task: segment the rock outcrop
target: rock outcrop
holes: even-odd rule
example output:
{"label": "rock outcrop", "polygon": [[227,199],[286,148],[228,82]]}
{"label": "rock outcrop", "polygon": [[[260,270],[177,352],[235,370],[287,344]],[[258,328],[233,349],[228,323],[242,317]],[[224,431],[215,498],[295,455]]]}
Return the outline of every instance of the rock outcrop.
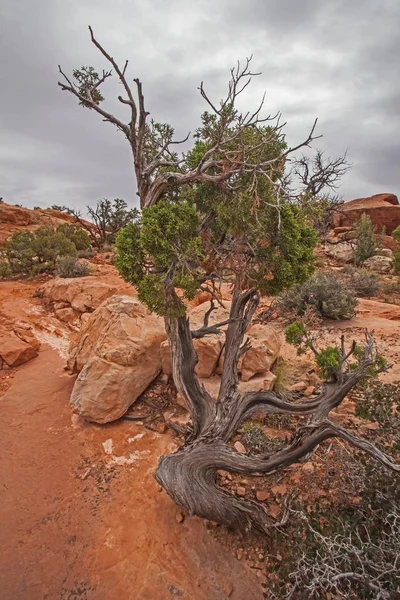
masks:
{"label": "rock outcrop", "polygon": [[40,343],[29,328],[20,326],[15,326],[12,328],[0,326],[0,369],[11,368],[19,366],[30,360],[38,355],[38,351],[40,347]]}
{"label": "rock outcrop", "polygon": [[56,210],[48,209],[30,209],[16,206],[1,202],[0,205],[0,246],[4,244],[15,232],[34,231],[42,226],[50,226],[55,228],[64,223],[75,223],[74,218],[70,215]]}
{"label": "rock outcrop", "polygon": [[[136,298],[128,296],[112,296],[105,301],[86,319],[77,339],[72,345],[67,365],[71,372],[79,373],[70,399],[74,411],[87,420],[105,424],[122,416],[130,406],[162,370],[168,376],[172,375],[170,351],[162,319],[150,313]],[[240,359],[238,370],[241,375],[239,388],[241,392],[272,388],[275,377],[270,370],[279,353],[282,342],[281,334],[270,325],[252,325],[247,334],[251,347]],[[225,335],[220,333],[193,340],[199,360],[195,371],[199,378],[215,399],[218,393],[223,362]],[[198,306],[189,308],[188,313],[192,331],[203,326],[204,316],[210,305],[206,302]],[[227,320],[231,303],[226,301],[224,307],[219,306],[210,316],[209,326]],[[67,310],[59,307],[58,311]]]}
{"label": "rock outcrop", "polygon": [[376,255],[369,258],[363,262],[363,267],[374,271],[381,274],[385,274],[390,273],[393,267],[393,259],[387,256]]}
{"label": "rock outcrop", "polygon": [[398,199],[394,194],[387,193],[383,193],[365,198],[360,198],[343,203],[340,207],[340,210],[334,215],[334,227],[352,226],[360,220],[362,214],[365,213],[370,216],[373,224],[378,230],[385,229],[386,234],[390,235],[396,227],[400,226],[400,207]]}
{"label": "rock outcrop", "polygon": [[85,320],[84,315],[91,313],[97,308],[108,298],[118,293],[133,294],[134,292],[133,288],[124,282],[117,276],[107,278],[107,282],[92,276],[77,278],[57,278],[47,282],[37,290],[37,294],[47,306],[53,309],[56,316],[63,322],[75,328],[83,324]]}
{"label": "rock outcrop", "polygon": [[87,319],[78,339],[70,350],[68,366],[71,371],[79,373],[71,397],[71,404],[74,411],[87,420],[103,424],[120,418],[161,371],[160,345],[166,336],[162,319],[150,313],[136,298],[128,296],[111,296]]}

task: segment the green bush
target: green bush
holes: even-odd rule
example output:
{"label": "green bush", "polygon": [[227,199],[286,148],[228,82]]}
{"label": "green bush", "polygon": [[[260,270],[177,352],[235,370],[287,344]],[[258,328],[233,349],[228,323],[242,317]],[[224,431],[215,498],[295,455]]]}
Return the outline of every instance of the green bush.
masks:
{"label": "green bush", "polygon": [[369,297],[376,296],[379,290],[379,280],[376,274],[370,272],[362,269],[358,270],[353,269],[349,269],[347,273],[349,278],[348,283],[349,287],[354,290],[355,294],[359,297]]}
{"label": "green bush", "polygon": [[393,238],[396,240],[399,246],[394,252],[394,269],[396,273],[400,273],[400,226],[398,226],[392,233]]}
{"label": "green bush", "polygon": [[50,227],[44,226],[33,232],[16,232],[6,244],[5,249],[5,254],[14,273],[33,273],[50,272],[54,271],[56,264],[56,259],[60,256],[76,256],[77,252],[76,248],[73,242],[66,237],[61,231],[57,231]]}
{"label": "green bush", "polygon": [[61,233],[74,244],[77,251],[82,252],[89,251],[91,248],[91,241],[88,233],[81,228],[73,224],[66,223],[59,226],[56,231]]}
{"label": "green bush", "polygon": [[62,257],[58,257],[56,261],[56,272],[59,277],[64,278],[72,278],[88,276],[90,274],[90,270],[87,264],[81,262],[74,256],[64,256]]}
{"label": "green bush", "polygon": [[0,279],[5,279],[11,276],[12,274],[12,270],[8,262],[3,260],[0,260]]}
{"label": "green bush", "polygon": [[290,314],[296,316],[303,316],[309,306],[320,316],[324,318],[339,320],[351,319],[355,313],[355,308],[358,302],[354,290],[341,281],[341,279],[332,273],[317,273],[302,285],[297,286],[279,298],[278,302],[278,306],[281,312]]}
{"label": "green bush", "polygon": [[356,240],[356,246],[354,258],[355,264],[359,265],[369,258],[375,255],[377,250],[377,246],[374,228],[370,216],[365,213],[362,216],[355,229],[357,237]]}

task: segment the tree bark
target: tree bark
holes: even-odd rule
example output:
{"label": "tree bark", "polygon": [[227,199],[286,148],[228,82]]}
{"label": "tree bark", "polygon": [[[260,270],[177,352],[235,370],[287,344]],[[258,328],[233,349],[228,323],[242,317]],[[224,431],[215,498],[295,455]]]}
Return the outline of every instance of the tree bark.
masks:
{"label": "tree bark", "polygon": [[[197,358],[193,345],[189,319],[185,317],[165,319],[172,357],[174,381],[192,416],[193,429],[185,444],[175,453],[161,458],[154,477],[178,505],[190,515],[196,515],[229,526],[248,530],[252,527],[264,532],[270,527],[276,525],[262,505],[252,500],[244,500],[232,495],[217,485],[217,470],[243,474],[266,474],[281,470],[311,455],[318,445],[331,438],[338,437],[356,448],[364,451],[387,468],[400,473],[400,466],[368,442],[357,438],[344,429],[329,420],[329,413],[340,404],[348,393],[365,375],[367,369],[372,363],[373,338],[367,335],[367,343],[363,359],[357,369],[346,373],[341,372],[336,382],[327,384],[316,399],[295,402],[282,399],[277,393],[270,391],[251,392],[241,396],[238,391],[237,365],[242,351],[249,346],[242,343],[258,303],[258,294],[254,291],[238,292],[238,281],[233,296],[226,337],[224,365],[218,399],[214,402],[204,388],[200,386],[195,373]],[[228,443],[231,437],[242,423],[251,417],[254,411],[275,414],[284,414],[308,418],[301,423],[288,446],[270,456],[251,456],[238,454]]]}

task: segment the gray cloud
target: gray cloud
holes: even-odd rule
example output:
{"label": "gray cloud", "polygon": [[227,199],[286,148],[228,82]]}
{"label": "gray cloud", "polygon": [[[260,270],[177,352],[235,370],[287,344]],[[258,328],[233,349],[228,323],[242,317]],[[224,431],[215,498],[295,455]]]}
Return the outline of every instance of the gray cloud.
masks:
{"label": "gray cloud", "polygon": [[[201,80],[218,100],[223,94],[229,69],[237,59],[254,53],[254,68],[262,71],[245,99],[253,107],[267,89],[266,111],[281,110],[287,123],[287,138],[292,144],[305,137],[314,118],[319,116],[319,132],[325,136],[317,145],[333,155],[349,150],[353,170],[343,179],[341,192],[345,199],[386,191],[400,192],[400,159],[399,124],[400,68],[398,58],[400,39],[400,5],[397,0],[353,0],[331,0],[328,4],[312,0],[220,0],[216,3],[209,0],[115,0],[113,4],[105,0],[3,0],[0,10],[2,68],[0,72],[0,194],[9,202],[45,206],[55,203],[83,207],[101,197],[124,197],[132,204],[136,203],[135,184],[129,149],[122,135],[96,115],[77,106],[73,99],[57,87],[59,62],[66,72],[86,64],[103,68],[102,58],[90,44],[86,25],[92,24],[97,36],[118,60],[130,59],[130,73],[143,79],[148,107],[155,120],[166,120],[175,126],[178,136],[196,128],[204,105],[196,89]],[[109,85],[109,108],[124,112],[115,99],[116,87]]]}

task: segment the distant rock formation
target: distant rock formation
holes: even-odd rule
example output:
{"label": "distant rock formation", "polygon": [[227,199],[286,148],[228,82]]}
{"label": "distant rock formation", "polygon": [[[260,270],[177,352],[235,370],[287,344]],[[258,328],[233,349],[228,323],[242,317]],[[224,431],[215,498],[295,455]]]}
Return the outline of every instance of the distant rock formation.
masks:
{"label": "distant rock formation", "polygon": [[64,223],[75,223],[74,217],[60,211],[49,209],[30,209],[8,204],[4,202],[0,202],[0,246],[4,244],[15,232],[22,231],[34,231],[41,226],[50,226],[55,228]]}
{"label": "distant rock formation", "polygon": [[359,221],[363,213],[368,214],[371,218],[373,224],[378,230],[385,229],[386,234],[390,235],[396,227],[400,226],[400,207],[398,199],[396,195],[389,193],[384,193],[365,198],[358,198],[342,204],[339,211],[334,216],[334,227],[351,226]]}

